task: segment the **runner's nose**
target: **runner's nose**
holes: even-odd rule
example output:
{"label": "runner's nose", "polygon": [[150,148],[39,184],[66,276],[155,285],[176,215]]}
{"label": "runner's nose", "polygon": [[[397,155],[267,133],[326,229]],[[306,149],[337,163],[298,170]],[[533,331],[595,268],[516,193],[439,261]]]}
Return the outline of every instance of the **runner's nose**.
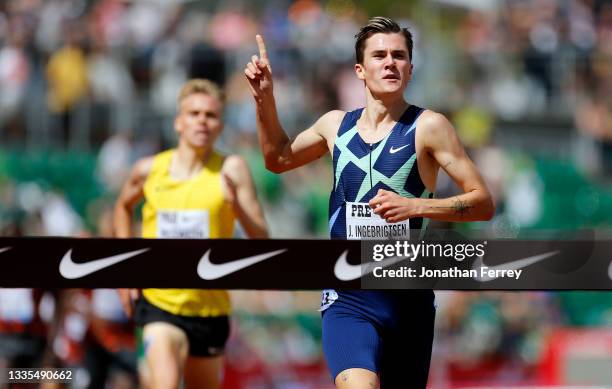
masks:
{"label": "runner's nose", "polygon": [[384,62],[385,69],[387,69],[395,66],[395,60],[392,54],[389,52],[386,56]]}

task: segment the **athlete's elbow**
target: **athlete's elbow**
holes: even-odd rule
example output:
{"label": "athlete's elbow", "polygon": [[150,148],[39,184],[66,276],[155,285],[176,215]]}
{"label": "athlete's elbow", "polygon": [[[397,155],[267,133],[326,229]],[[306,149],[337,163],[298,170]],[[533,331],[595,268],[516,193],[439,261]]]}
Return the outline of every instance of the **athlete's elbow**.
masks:
{"label": "athlete's elbow", "polygon": [[262,150],[266,169],[272,172],[277,174],[282,173],[290,169],[288,165],[288,159],[286,156],[286,150],[287,146],[288,138],[285,138],[275,143],[265,144],[267,145],[262,145]]}
{"label": "athlete's elbow", "polygon": [[490,220],[494,217],[495,213],[495,205],[491,195],[487,188],[480,188],[471,192],[475,195],[474,200],[474,210],[473,214],[474,220],[472,221],[486,221]]}
{"label": "athlete's elbow", "polygon": [[270,161],[266,160],[265,163],[265,168],[269,171],[273,173],[278,174],[282,172],[279,165],[277,163]]}
{"label": "athlete's elbow", "polygon": [[482,220],[485,221],[491,220],[494,217],[496,209],[495,205],[492,200],[492,199],[489,195],[484,201],[484,205],[482,211]]}
{"label": "athlete's elbow", "polygon": [[287,169],[284,168],[283,164],[279,162],[278,158],[269,157],[271,158],[266,157],[265,160],[265,165],[266,169],[273,173],[278,174],[285,172]]}

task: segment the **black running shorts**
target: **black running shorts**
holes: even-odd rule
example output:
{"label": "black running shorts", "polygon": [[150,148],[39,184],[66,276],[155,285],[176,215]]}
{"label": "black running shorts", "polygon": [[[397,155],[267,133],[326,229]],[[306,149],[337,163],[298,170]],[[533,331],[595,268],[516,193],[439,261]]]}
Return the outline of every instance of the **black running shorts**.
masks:
{"label": "black running shorts", "polygon": [[135,321],[138,326],[143,326],[156,322],[162,322],[171,324],[179,328],[184,331],[188,339],[190,356],[206,357],[222,355],[229,335],[229,320],[228,316],[211,317],[197,317],[177,315],[172,314],[157,307],[148,302],[143,296],[136,302],[135,317]]}

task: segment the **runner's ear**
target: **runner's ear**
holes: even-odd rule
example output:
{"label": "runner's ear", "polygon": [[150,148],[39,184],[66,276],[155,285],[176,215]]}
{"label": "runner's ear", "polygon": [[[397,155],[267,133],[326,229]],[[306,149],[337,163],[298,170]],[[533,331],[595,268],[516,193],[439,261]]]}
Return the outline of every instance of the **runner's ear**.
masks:
{"label": "runner's ear", "polygon": [[365,70],[363,66],[363,65],[358,63],[354,65],[354,69],[357,76],[359,80],[365,80]]}

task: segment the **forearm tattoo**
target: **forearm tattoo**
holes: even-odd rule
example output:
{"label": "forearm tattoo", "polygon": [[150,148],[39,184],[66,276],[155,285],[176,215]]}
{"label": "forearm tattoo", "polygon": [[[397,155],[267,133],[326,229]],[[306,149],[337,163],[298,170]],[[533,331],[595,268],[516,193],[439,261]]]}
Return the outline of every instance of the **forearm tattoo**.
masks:
{"label": "forearm tattoo", "polygon": [[470,209],[474,206],[470,206],[466,201],[463,201],[459,199],[455,199],[454,202],[453,208],[456,214],[462,217],[470,213]]}
{"label": "forearm tattoo", "polygon": [[459,215],[460,218],[462,218],[471,212],[471,208],[474,208],[474,206],[469,204],[468,202],[457,198],[453,199],[453,205],[451,206],[436,206],[432,208],[445,209],[451,209],[453,210],[455,215]]}

